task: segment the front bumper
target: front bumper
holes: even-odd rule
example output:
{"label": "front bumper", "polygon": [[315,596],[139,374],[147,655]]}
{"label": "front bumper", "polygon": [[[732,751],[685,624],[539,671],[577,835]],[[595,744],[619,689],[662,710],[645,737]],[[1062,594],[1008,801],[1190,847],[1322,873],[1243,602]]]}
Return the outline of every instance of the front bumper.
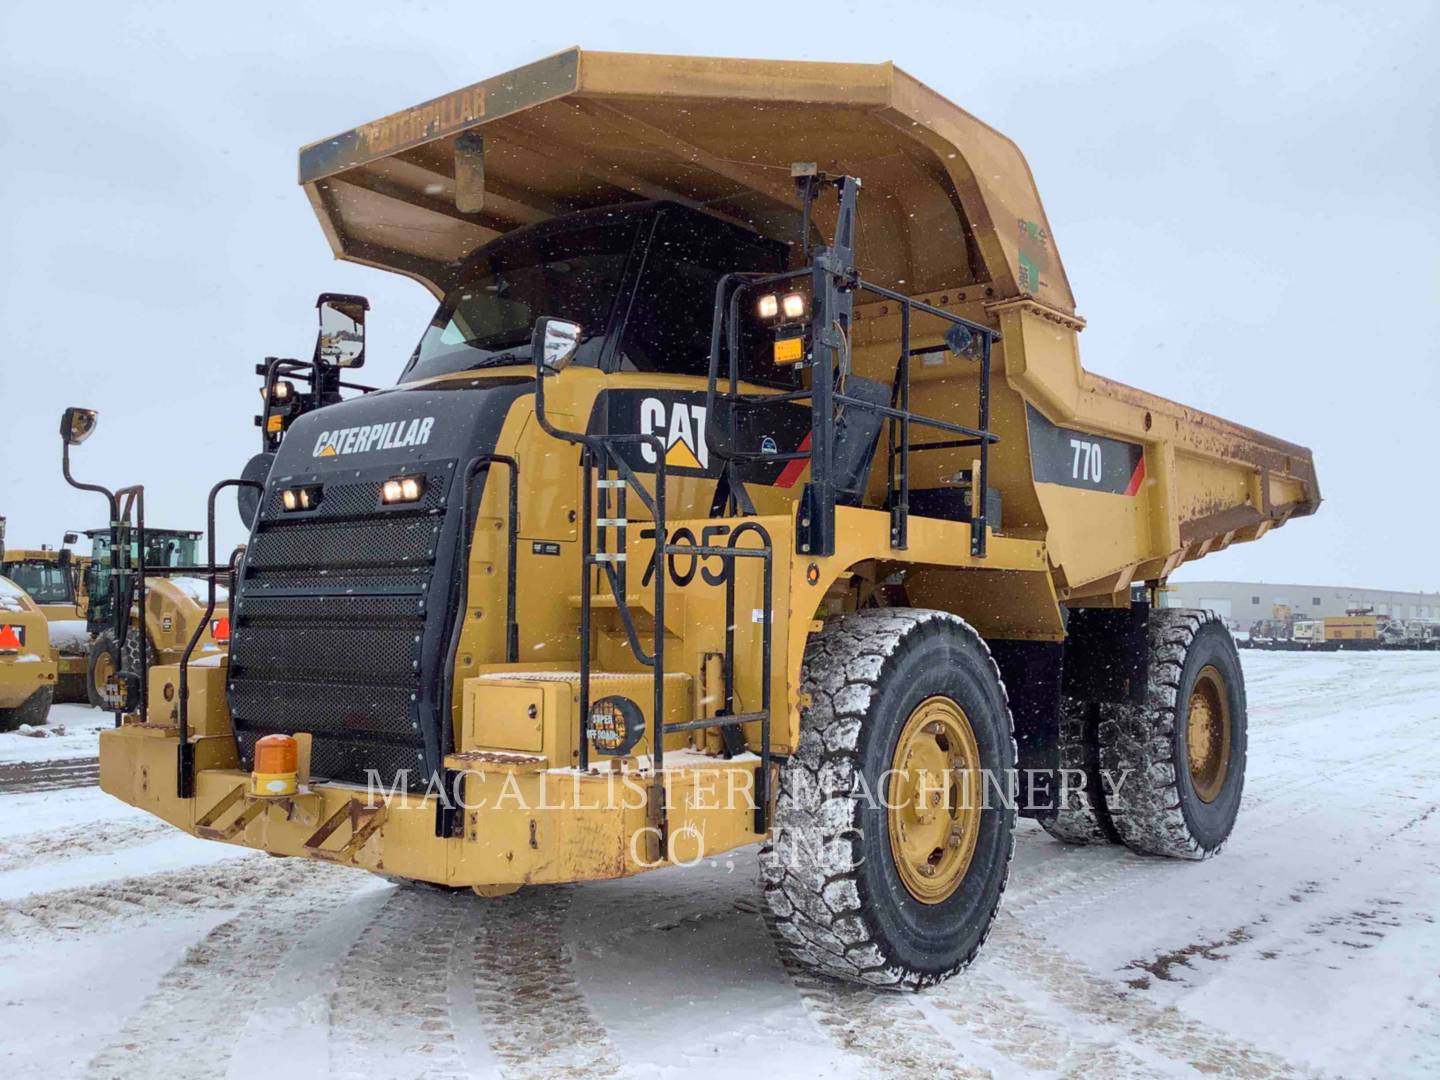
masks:
{"label": "front bumper", "polygon": [[465,772],[461,786],[463,836],[436,837],[437,796],[321,782],[288,799],[256,799],[247,794],[249,775],[234,766],[232,740],[200,735],[196,740],[195,798],[178,797],[178,740],[174,727],[136,722],[100,733],[100,785],[103,790],[194,835],[281,855],[317,858],[385,874],[455,886],[540,884],[616,878],[667,865],[687,864],[759,839],[750,798],[757,760],[748,754],[728,761],[691,754],[668,755],[664,780],[669,832],[662,844],[648,793],[652,778],[646,773],[579,773],[573,770],[524,771],[524,766]]}

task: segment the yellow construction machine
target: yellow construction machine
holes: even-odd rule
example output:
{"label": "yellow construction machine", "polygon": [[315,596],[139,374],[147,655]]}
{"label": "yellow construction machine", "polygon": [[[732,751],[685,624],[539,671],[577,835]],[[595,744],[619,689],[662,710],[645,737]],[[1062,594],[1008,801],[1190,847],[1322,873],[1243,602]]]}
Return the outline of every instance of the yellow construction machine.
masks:
{"label": "yellow construction machine", "polygon": [[[414,278],[435,295],[438,309],[391,389],[348,381],[365,356],[363,297],[322,294],[314,355],[264,361],[260,454],[211,492],[211,582],[233,576],[230,653],[121,673],[115,728],[101,737],[102,788],[201,837],[495,895],[526,886],[619,877],[759,843],[762,890],[784,951],[812,970],[882,986],[915,989],[958,972],[980,948],[1004,891],[1017,814],[1037,817],[1056,837],[1196,860],[1219,850],[1236,819],[1246,760],[1246,695],[1231,634],[1212,613],[1152,607],[1156,592],[1179,565],[1313,512],[1320,502],[1310,451],[1084,371],[1075,306],[1055,236],[1024,158],[1010,141],[892,65],[728,60],[568,51],[303,148],[299,178],[336,256]],[[250,538],[239,562],[219,567],[213,553],[215,498],[236,487]],[[73,408],[61,423],[66,453],[94,427],[94,413]]]}
{"label": "yellow construction machine", "polygon": [[[0,573],[0,731],[11,731],[23,724],[37,725],[46,722],[55,694],[57,666],[52,654],[46,614],[24,589],[8,577]],[[0,566],[8,567],[18,552],[7,551],[5,541],[6,519],[0,515]]]}
{"label": "yellow construction machine", "polygon": [[[87,612],[83,694],[94,707],[107,707],[107,686],[122,668],[141,669],[140,648],[148,650],[148,663],[169,664],[178,663],[194,630],[202,628],[196,649],[202,658],[224,648],[228,642],[228,593],[220,586],[215,607],[207,616],[204,609],[207,586],[203,578],[189,575],[204,572],[197,566],[200,532],[148,527],[143,530],[123,526],[116,534],[109,528],[85,531],[93,546],[84,574]],[[129,614],[133,631],[126,634],[123,647],[116,630],[114,596],[116,543],[128,546],[122,565],[134,568],[143,564],[149,572],[144,591],[143,641],[139,630],[141,605],[134,602],[136,591],[130,594]]]}
{"label": "yellow construction machine", "polygon": [[60,548],[6,549],[0,562],[0,576],[6,576],[28,594],[48,621],[48,633],[52,659],[57,663],[56,702],[82,702],[86,700],[87,672],[90,641],[87,624],[86,574],[91,558],[77,555],[71,550],[79,535],[71,532],[65,534]]}

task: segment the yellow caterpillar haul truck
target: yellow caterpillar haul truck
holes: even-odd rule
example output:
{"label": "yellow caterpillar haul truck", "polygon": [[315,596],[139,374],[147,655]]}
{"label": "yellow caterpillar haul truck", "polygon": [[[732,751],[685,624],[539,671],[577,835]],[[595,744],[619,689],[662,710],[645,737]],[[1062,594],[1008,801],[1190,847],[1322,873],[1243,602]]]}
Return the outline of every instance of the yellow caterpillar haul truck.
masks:
{"label": "yellow caterpillar haul truck", "polygon": [[[1023,157],[1008,140],[893,66],[702,59],[568,51],[303,149],[299,177],[337,256],[416,278],[437,297],[438,310],[394,387],[377,391],[345,381],[364,358],[364,299],[323,295],[314,356],[263,363],[262,451],[228,487],[238,488],[250,539],[235,570],[229,655],[135,671],[100,752],[103,789],[202,837],[498,895],[519,887],[623,876],[760,842],[763,891],[784,949],[813,970],[883,986],[917,988],[959,971],[982,944],[1004,890],[1016,814],[1034,815],[1062,841],[1119,842],[1151,854],[1201,859],[1219,849],[1236,819],[1246,759],[1245,694],[1236,651],[1224,624],[1206,612],[1153,609],[1147,601],[1178,565],[1315,511],[1320,499],[1309,451],[1086,372],[1078,358],[1079,320],[1052,230]],[[94,416],[74,409],[61,426],[68,446]]]}

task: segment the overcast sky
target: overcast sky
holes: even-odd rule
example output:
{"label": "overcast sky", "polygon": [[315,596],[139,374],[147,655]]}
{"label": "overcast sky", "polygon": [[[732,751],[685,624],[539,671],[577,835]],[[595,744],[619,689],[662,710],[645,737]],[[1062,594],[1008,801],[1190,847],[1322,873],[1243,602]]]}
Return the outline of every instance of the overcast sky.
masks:
{"label": "overcast sky", "polygon": [[[59,473],[58,413],[72,403],[101,409],[101,428],[75,456],[79,475],[113,485],[145,482],[151,524],[202,528],[208,486],[237,472],[256,448],[254,363],[266,354],[308,355],[316,292],[361,291],[372,299],[367,380],[392,382],[434,307],[427,293],[409,280],[335,261],[295,177],[299,146],[567,47],[824,60],[892,61],[1015,139],[1030,160],[1086,329],[1080,343],[1087,368],[1314,448],[1325,503],[1318,515],[1192,565],[1183,576],[1440,590],[1440,374],[1440,3],[1092,4],[758,4],[590,3],[116,3],[106,3],[6,4],[0,14],[0,417],[5,455],[0,498],[13,546],[58,542],[62,530],[101,524],[101,501],[66,488]],[[221,510],[223,544],[244,539],[231,503]]]}

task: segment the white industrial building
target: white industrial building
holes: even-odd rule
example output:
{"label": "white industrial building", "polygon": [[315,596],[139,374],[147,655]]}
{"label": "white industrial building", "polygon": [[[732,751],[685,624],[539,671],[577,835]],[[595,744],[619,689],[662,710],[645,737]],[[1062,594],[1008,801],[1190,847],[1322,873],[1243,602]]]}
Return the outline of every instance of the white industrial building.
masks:
{"label": "white industrial building", "polygon": [[1210,609],[1235,625],[1247,627],[1256,620],[1289,617],[1301,618],[1340,615],[1357,608],[1372,608],[1374,613],[1398,619],[1440,620],[1440,593],[1406,592],[1351,587],[1211,581],[1170,582],[1161,602],[1168,607],[1190,607]]}

